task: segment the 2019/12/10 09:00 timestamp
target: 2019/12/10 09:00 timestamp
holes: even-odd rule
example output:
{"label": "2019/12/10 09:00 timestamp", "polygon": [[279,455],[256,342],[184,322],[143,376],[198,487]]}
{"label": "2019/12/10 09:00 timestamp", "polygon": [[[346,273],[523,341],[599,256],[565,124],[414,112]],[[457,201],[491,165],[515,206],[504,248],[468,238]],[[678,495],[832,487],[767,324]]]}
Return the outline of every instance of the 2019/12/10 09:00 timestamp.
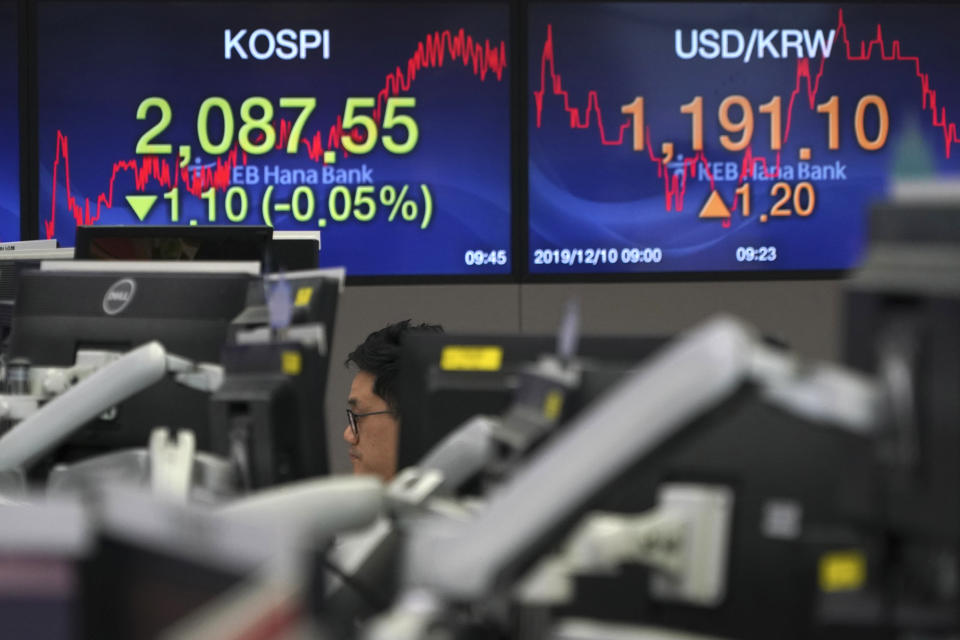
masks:
{"label": "2019/12/10 09:00 timestamp", "polygon": [[604,264],[659,264],[663,259],[663,251],[660,247],[635,248],[621,248],[612,247],[608,248],[573,248],[551,249],[535,249],[533,253],[533,264],[538,265],[560,265],[564,266],[587,265],[596,266]]}

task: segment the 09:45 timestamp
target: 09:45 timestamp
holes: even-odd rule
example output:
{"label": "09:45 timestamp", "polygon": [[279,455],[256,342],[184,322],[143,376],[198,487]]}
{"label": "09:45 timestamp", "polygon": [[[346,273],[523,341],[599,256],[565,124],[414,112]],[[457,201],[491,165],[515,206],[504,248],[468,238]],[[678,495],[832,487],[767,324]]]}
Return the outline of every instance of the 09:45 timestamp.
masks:
{"label": "09:45 timestamp", "polygon": [[507,264],[508,259],[506,250],[501,249],[488,251],[478,249],[465,251],[464,258],[466,266],[475,266],[492,265],[503,266]]}

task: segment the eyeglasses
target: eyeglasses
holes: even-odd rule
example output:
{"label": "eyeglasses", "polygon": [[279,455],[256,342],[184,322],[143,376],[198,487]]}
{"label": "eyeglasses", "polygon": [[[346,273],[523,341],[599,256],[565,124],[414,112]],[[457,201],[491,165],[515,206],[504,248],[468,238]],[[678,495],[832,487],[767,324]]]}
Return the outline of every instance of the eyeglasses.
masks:
{"label": "eyeglasses", "polygon": [[354,438],[359,439],[358,419],[364,417],[383,414],[391,414],[394,412],[390,410],[385,410],[363,413],[355,413],[349,407],[346,411],[349,426],[354,437]]}

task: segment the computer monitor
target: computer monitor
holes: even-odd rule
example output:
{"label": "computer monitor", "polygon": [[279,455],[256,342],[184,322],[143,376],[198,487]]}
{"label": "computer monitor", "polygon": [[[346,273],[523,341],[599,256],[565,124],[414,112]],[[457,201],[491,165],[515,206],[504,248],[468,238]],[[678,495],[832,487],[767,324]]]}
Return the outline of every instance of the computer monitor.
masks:
{"label": "computer monitor", "polygon": [[216,513],[164,500],[123,487],[107,486],[98,497],[96,507],[95,551],[85,566],[80,579],[82,630],[76,637],[91,638],[158,638],[193,612],[214,601],[265,566],[281,547],[281,537],[275,530],[231,524]]}
{"label": "computer monitor", "polygon": [[[10,341],[9,357],[28,359],[32,366],[73,366],[79,349],[97,349],[123,352],[152,340],[159,340],[169,353],[201,361],[218,362],[231,320],[244,309],[249,284],[259,266],[254,263],[118,263],[114,265],[70,261],[60,265],[44,263],[41,271],[27,271],[21,276]],[[145,446],[151,429],[157,426],[194,429],[200,449],[207,447],[207,394],[165,380],[119,404],[114,418],[96,420],[74,436],[55,457],[66,461],[113,448]]]}
{"label": "computer monitor", "polygon": [[[799,640],[837,638],[859,639],[887,637],[888,622],[874,590],[881,583],[882,535],[876,525],[875,448],[872,441],[824,423],[807,420],[766,401],[753,384],[743,384],[650,453],[635,460],[627,470],[582,507],[581,515],[596,511],[639,515],[658,505],[658,490],[664,483],[691,483],[728,488],[733,496],[731,527],[725,558],[724,597],[714,606],[700,606],[656,598],[650,587],[650,568],[628,563],[613,575],[586,575],[576,579],[576,601],[557,614],[660,627],[724,638]],[[822,574],[841,564],[856,575],[843,582]]]}
{"label": "computer monitor", "polygon": [[[535,362],[540,356],[556,352],[556,336],[492,335],[417,334],[406,336],[401,348],[398,403],[403,417],[398,452],[398,468],[413,465],[445,436],[476,414],[499,415],[509,407],[514,398],[517,374],[522,368]],[[580,389],[567,404],[567,413],[572,412],[603,391],[620,376],[665,342],[663,337],[582,337],[577,354],[587,365]],[[465,347],[468,358],[457,363],[452,362]]]}
{"label": "computer monitor", "polygon": [[859,4],[755,2],[525,2],[527,161],[527,254],[519,258],[534,277],[597,279],[615,274],[652,278],[668,273],[718,277],[750,273],[775,277],[798,271],[833,272],[857,267],[866,253],[866,210],[903,177],[956,181],[957,163],[954,105],[960,98],[955,70],[943,62],[958,57],[958,39],[937,25],[956,22],[958,6],[907,2]]}
{"label": "computer monitor", "polygon": [[316,268],[320,245],[319,232],[292,231],[275,231],[269,226],[200,226],[180,227],[116,225],[77,226],[76,237],[76,258],[95,260],[163,260],[194,261],[198,260],[257,261],[263,263],[265,272],[307,270]]}
{"label": "computer monitor", "polygon": [[24,124],[19,117],[21,79],[19,73],[19,27],[22,5],[14,0],[0,0],[0,140],[5,141],[0,148],[0,241],[7,242],[21,239],[20,197],[21,179],[20,131]]}
{"label": "computer monitor", "polygon": [[[519,69],[513,62],[512,4],[506,1],[401,3],[361,2],[239,2],[225,14],[222,1],[40,1],[35,5],[37,165],[40,180],[36,234],[72,245],[78,221],[98,224],[241,225],[263,222],[284,230],[321,230],[330,240],[312,267],[346,265],[352,277],[510,277],[515,219],[513,148],[518,142],[511,91]],[[285,43],[291,32],[299,40],[292,58]],[[109,92],[110,100],[89,99]]]}
{"label": "computer monitor", "polygon": [[324,326],[324,341],[323,350],[328,352],[333,339],[338,298],[343,289],[346,273],[343,268],[329,268],[267,274],[262,280],[252,281],[248,289],[246,308],[242,314],[235,319],[233,330],[238,331],[249,326],[264,326],[269,324],[269,315],[266,298],[271,288],[282,283],[289,287],[289,292],[292,297],[291,324],[296,325],[319,323]]}
{"label": "computer monitor", "polygon": [[271,242],[268,247],[268,261],[267,271],[271,272],[312,270],[316,268],[321,247],[321,231],[288,231],[274,230]]}
{"label": "computer monitor", "polygon": [[[571,496],[571,516],[562,518],[519,558],[511,576],[523,581],[536,562],[560,550],[582,516],[594,511],[641,515],[657,505],[660,485],[673,482],[719,485],[734,493],[729,553],[726,557],[725,596],[717,606],[698,606],[656,599],[649,588],[650,568],[632,564],[594,576],[575,576],[575,602],[553,612],[558,615],[636,623],[732,638],[872,638],[883,621],[865,620],[866,631],[830,636],[820,634],[827,624],[819,611],[818,566],[835,552],[868,549],[854,571],[871,566],[864,586],[875,585],[873,545],[883,540],[868,518],[877,514],[873,480],[875,448],[872,441],[826,423],[810,421],[768,401],[755,384],[745,381],[718,398],[664,442],[635,459],[588,499]],[[620,420],[641,434],[648,425],[636,420],[646,403],[661,407],[663,399],[643,397],[641,389],[663,388],[645,384],[634,393],[635,413],[621,403],[618,415],[596,405],[616,385],[609,380],[580,395],[581,418],[594,406],[593,419]],[[431,393],[442,398],[446,372],[442,367],[442,347],[438,347],[424,377],[428,407],[433,407]],[[620,446],[615,440],[598,440],[598,446],[583,452],[585,464],[605,470],[612,462],[600,454]],[[559,448],[551,446],[569,433],[570,428],[600,427],[601,424],[566,424],[533,455],[539,462]],[[630,340],[611,340],[614,362],[634,360],[640,368],[645,365],[629,353]],[[546,480],[538,489],[545,497],[565,494]],[[839,614],[829,620],[830,625],[854,627],[850,617]],[[655,370],[656,380],[668,375],[682,381],[683,371]],[[449,336],[424,336],[423,341],[445,337],[451,345],[465,342]],[[515,477],[525,488],[533,485],[519,479],[526,469],[521,466]],[[476,364],[494,362],[474,354]],[[541,338],[548,351],[553,351],[552,341]],[[471,398],[461,390],[460,401],[466,404]],[[589,340],[579,352],[590,354]],[[509,495],[509,479],[501,491]],[[405,436],[401,425],[401,448]],[[448,365],[458,361],[448,356]],[[501,351],[506,362],[508,349]],[[498,343],[488,336],[490,346]]]}
{"label": "computer monitor", "polygon": [[[893,243],[898,245],[911,244],[921,244],[934,247],[947,245],[960,246],[960,225],[957,218],[960,213],[960,203],[956,197],[952,201],[947,199],[936,201],[903,202],[889,201],[875,203],[870,209],[869,224],[870,241],[872,245]],[[943,181],[947,186],[952,183]]]}
{"label": "computer monitor", "polygon": [[180,227],[113,225],[77,226],[75,256],[79,260],[207,260],[262,261],[272,237],[272,228],[265,226],[210,226]]}
{"label": "computer monitor", "polygon": [[[328,465],[323,391],[326,387],[337,302],[345,273],[341,270],[327,269],[267,275],[262,281],[251,281],[245,311],[232,322],[230,344],[223,350],[224,383],[210,398],[210,426],[212,451],[223,456],[236,456],[240,446],[244,452],[240,473],[244,484],[251,488],[327,474]],[[270,333],[266,328],[271,325],[266,298],[272,287],[287,286],[291,299],[290,327]]]}
{"label": "computer monitor", "polygon": [[[960,625],[960,592],[954,587],[946,587],[939,576],[956,576],[960,568],[960,384],[960,251],[953,249],[952,258],[940,250],[920,248],[911,251],[901,248],[899,259],[890,261],[883,269],[870,269],[879,256],[867,257],[867,270],[850,283],[844,299],[844,357],[848,363],[875,376],[886,392],[888,401],[888,425],[876,446],[878,479],[875,491],[881,497],[880,514],[892,556],[891,566],[882,568],[884,577],[897,585],[892,617],[906,624],[926,624],[956,633]],[[940,263],[931,271],[931,258]],[[912,259],[925,266],[908,265]]]}
{"label": "computer monitor", "polygon": [[85,512],[79,499],[61,497],[22,505],[4,502],[1,511],[3,524],[0,528],[0,635],[6,638],[79,638],[82,596],[80,584],[84,569],[93,552],[91,515]]}
{"label": "computer monitor", "polygon": [[957,426],[960,415],[960,236],[956,232],[959,203],[929,207],[907,203],[885,203],[874,208],[872,224],[873,246],[861,271],[847,283],[844,297],[843,356],[847,363],[877,377],[891,398],[891,426],[883,445],[889,523],[898,534],[954,544],[960,536],[960,430]]}
{"label": "computer monitor", "polygon": [[20,274],[27,269],[38,269],[42,260],[68,260],[73,258],[73,248],[57,248],[55,239],[4,243],[0,244],[0,351],[5,350],[6,341],[10,331],[13,315],[13,311]]}

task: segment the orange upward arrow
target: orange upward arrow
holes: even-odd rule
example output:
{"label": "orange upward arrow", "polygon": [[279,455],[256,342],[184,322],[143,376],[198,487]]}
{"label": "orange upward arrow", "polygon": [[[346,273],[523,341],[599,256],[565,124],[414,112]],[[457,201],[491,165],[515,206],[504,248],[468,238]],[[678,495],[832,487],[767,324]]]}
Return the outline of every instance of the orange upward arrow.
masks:
{"label": "orange upward arrow", "polygon": [[699,213],[699,218],[703,219],[707,218],[712,219],[729,219],[731,216],[731,212],[717,191],[714,190],[705,203]]}

